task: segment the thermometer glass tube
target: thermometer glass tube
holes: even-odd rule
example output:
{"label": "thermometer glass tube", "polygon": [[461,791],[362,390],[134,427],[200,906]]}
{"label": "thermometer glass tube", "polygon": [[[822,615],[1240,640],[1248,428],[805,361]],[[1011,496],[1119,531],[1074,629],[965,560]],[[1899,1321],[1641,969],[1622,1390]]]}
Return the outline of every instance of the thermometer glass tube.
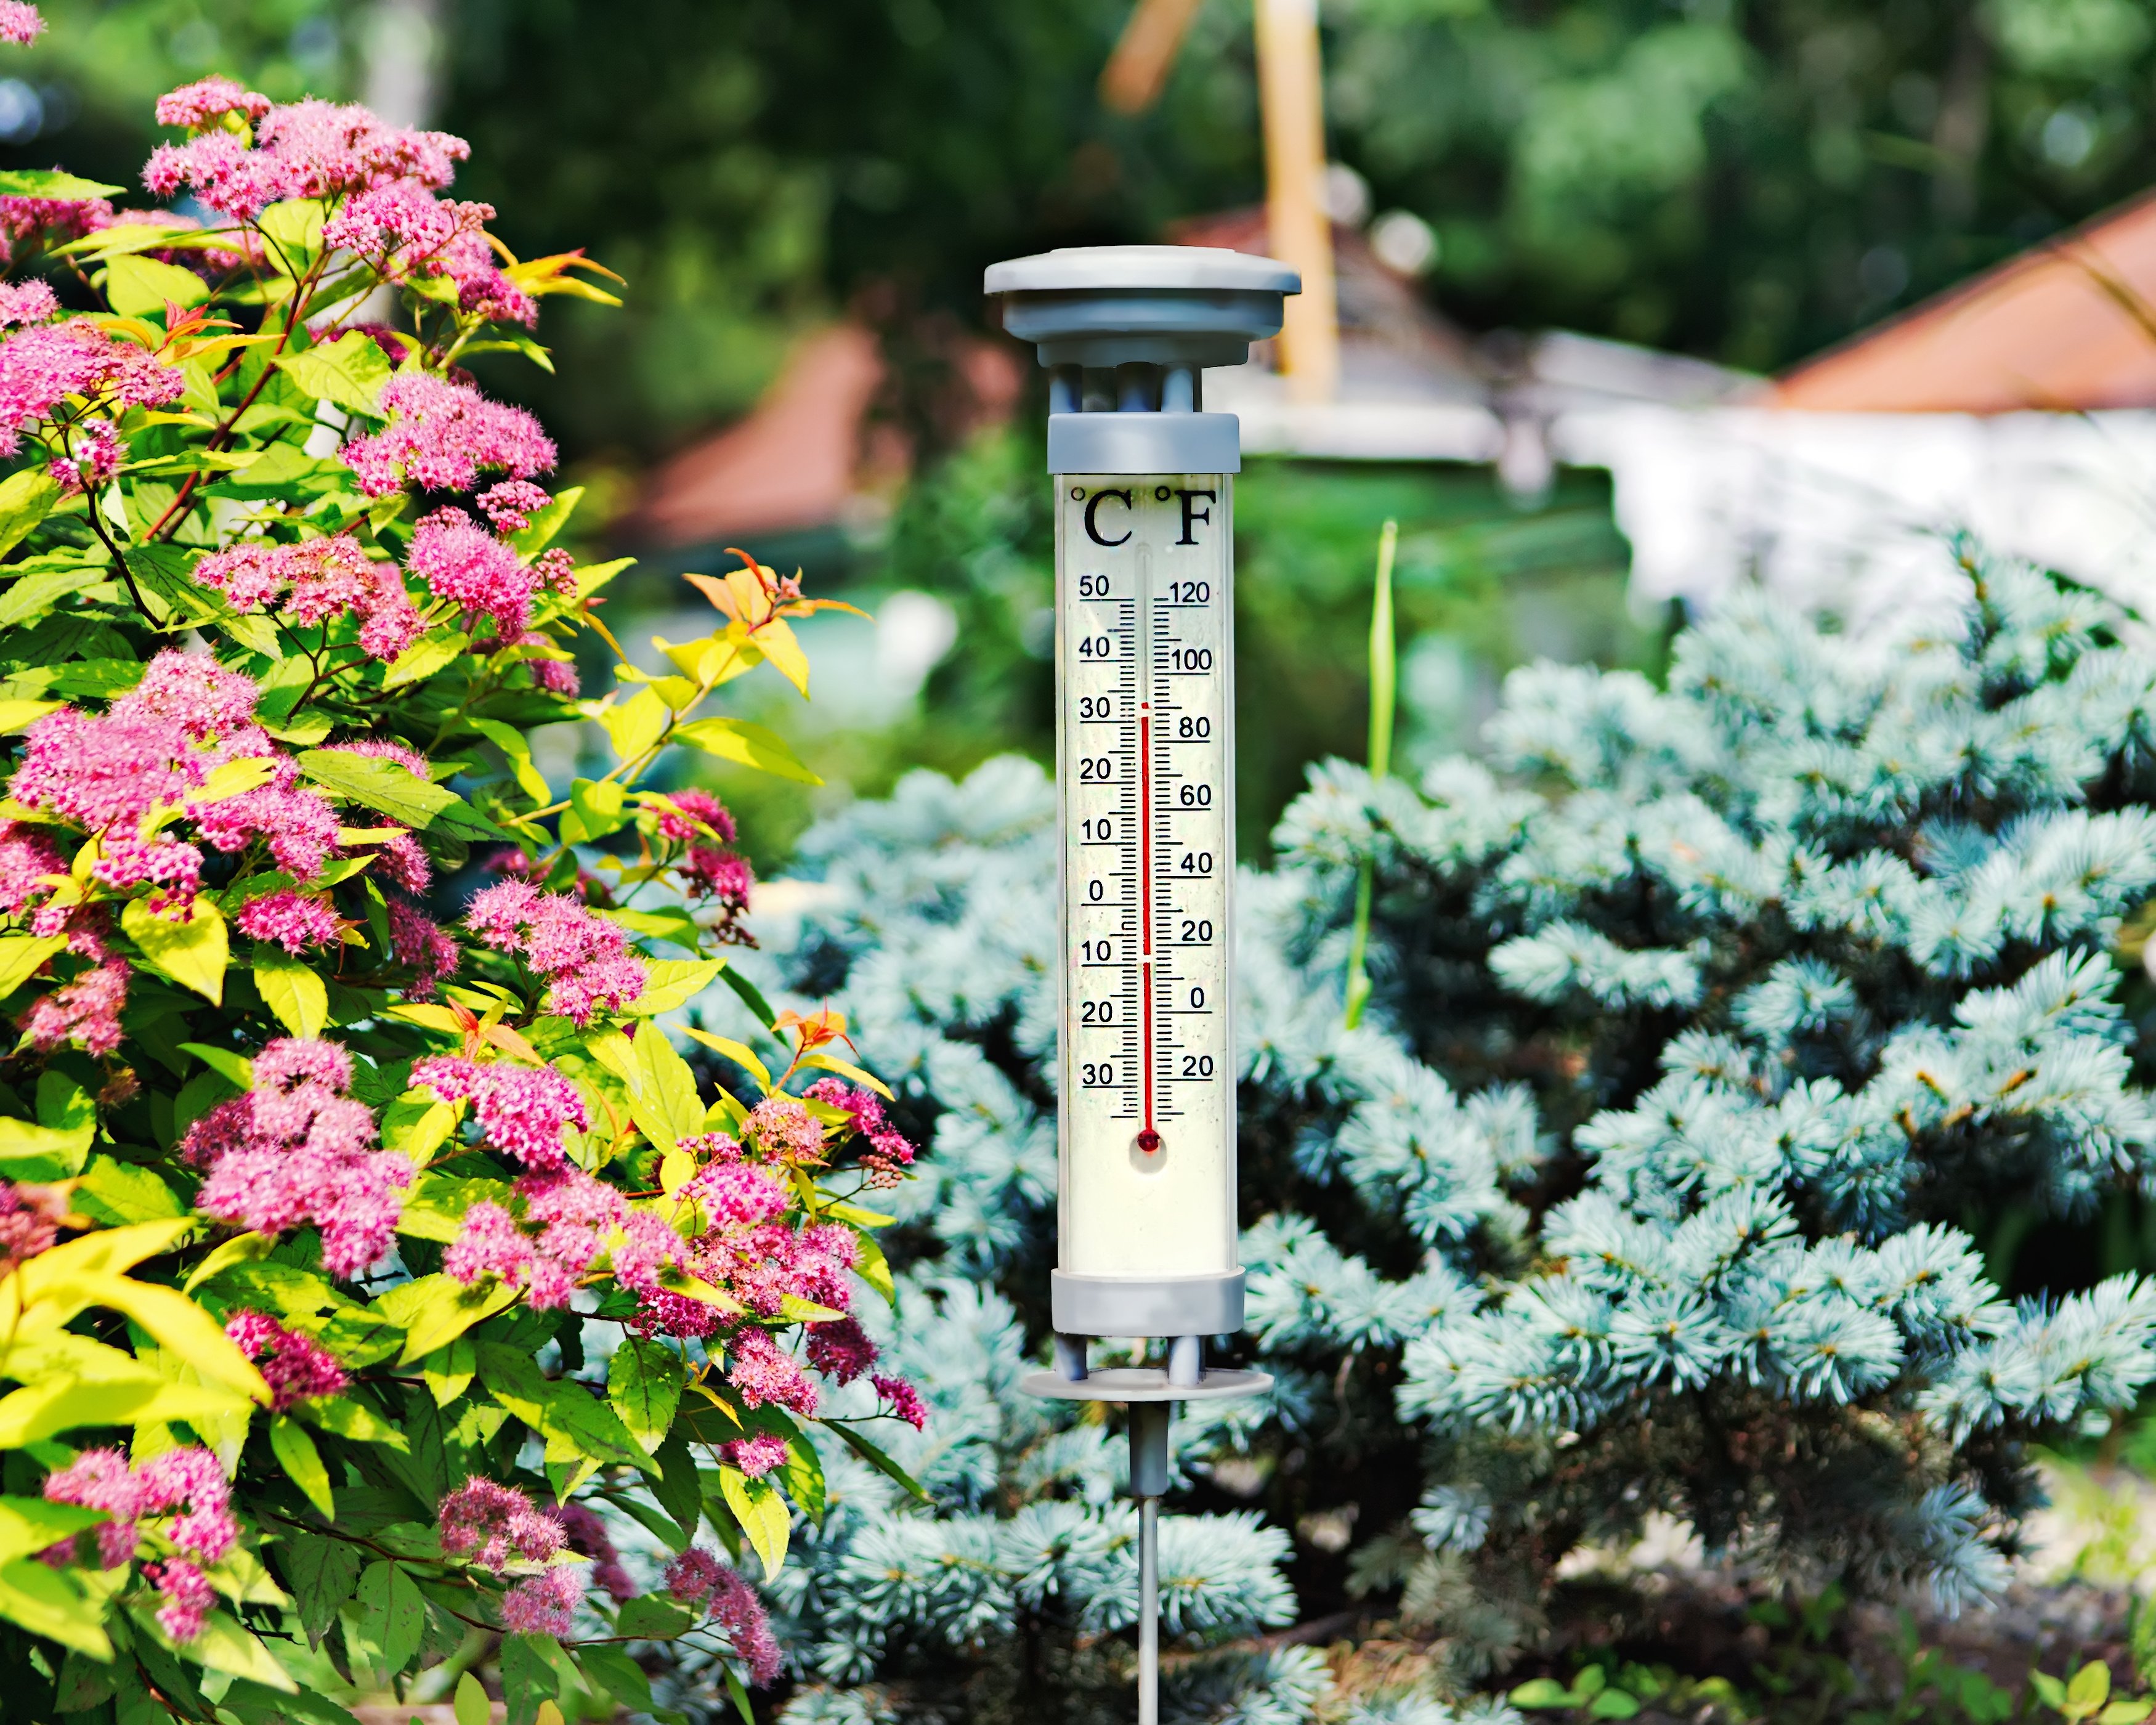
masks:
{"label": "thermometer glass tube", "polygon": [[1231,1273],[1236,1266],[1229,899],[1233,874],[1230,475],[1184,474],[1057,476],[1059,787],[1063,806],[1060,1268],[1081,1276],[1160,1277]]}

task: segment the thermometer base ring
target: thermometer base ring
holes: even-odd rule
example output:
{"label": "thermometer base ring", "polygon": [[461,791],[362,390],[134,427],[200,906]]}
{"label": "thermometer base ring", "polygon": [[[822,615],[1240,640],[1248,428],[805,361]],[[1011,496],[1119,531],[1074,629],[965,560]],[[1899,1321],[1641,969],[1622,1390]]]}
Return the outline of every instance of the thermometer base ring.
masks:
{"label": "thermometer base ring", "polygon": [[1207,1368],[1198,1384],[1170,1384],[1166,1369],[1158,1368],[1094,1368],[1084,1379],[1072,1381],[1051,1372],[1034,1373],[1020,1380],[1023,1392],[1042,1399],[1137,1404],[1224,1399],[1265,1393],[1273,1387],[1275,1380],[1270,1374],[1250,1370]]}

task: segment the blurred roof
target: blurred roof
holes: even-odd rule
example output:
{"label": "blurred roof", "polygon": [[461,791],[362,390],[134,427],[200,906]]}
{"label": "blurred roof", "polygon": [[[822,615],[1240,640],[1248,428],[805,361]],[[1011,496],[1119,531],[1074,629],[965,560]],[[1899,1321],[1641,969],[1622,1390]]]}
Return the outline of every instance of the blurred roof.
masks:
{"label": "blurred roof", "polygon": [[1768,399],[1776,406],[1827,411],[1997,413],[2030,410],[2072,412],[2156,407],[2156,192],[2043,244],[1798,367],[1779,379]]}

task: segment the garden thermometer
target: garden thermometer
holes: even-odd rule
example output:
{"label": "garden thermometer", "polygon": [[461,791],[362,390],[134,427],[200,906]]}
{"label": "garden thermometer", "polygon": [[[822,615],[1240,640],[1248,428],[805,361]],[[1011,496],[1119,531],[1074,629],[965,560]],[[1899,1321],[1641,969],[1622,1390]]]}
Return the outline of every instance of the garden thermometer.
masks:
{"label": "garden thermometer", "polygon": [[[1271,259],[1212,249],[1163,246],[1075,249],[998,264],[986,273],[1009,333],[1034,343],[1051,380],[1047,463],[1055,491],[1058,784],[1061,834],[1058,1262],[1050,1286],[1057,1368],[1026,1380],[1036,1394],[1130,1404],[1132,1491],[1141,1507],[1140,1707],[1142,1725],[1157,1719],[1157,1504],[1167,1485],[1168,1414],[1173,1402],[1248,1394],[1269,1386],[1262,1373],[1205,1368],[1203,1340],[1242,1328],[1244,1277],[1237,1264],[1235,1066],[1232,1020],[1233,757],[1232,502],[1240,449],[1235,416],[1203,412],[1204,368],[1245,363],[1250,342],[1276,333],[1296,273]],[[1092,1368],[1086,1345],[1096,1336],[1163,1342],[1161,1365]]]}

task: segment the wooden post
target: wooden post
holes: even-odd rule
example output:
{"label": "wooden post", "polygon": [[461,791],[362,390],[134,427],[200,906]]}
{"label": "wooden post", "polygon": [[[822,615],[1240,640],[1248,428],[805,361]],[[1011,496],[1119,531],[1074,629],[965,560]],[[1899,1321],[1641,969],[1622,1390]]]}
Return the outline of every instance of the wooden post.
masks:
{"label": "wooden post", "polygon": [[1340,367],[1331,228],[1322,196],[1326,166],[1320,53],[1316,0],[1255,0],[1257,55],[1268,182],[1267,207],[1270,254],[1300,270],[1302,292],[1288,300],[1279,348],[1291,400],[1308,403],[1332,399]]}
{"label": "wooden post", "polygon": [[1098,89],[1105,104],[1116,110],[1133,115],[1150,107],[1160,94],[1201,0],[1138,0],[1102,74]]}

